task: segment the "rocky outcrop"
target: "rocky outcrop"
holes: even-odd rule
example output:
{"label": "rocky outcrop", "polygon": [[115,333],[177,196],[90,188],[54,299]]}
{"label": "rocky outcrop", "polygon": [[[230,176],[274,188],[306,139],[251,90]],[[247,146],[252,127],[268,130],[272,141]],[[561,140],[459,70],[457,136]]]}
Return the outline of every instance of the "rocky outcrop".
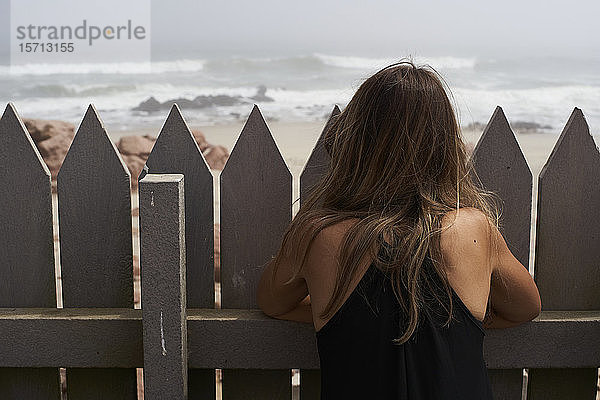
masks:
{"label": "rocky outcrop", "polygon": [[[516,121],[510,123],[511,129],[516,133],[521,134],[540,133],[544,133],[552,129],[552,126],[538,123],[534,122],[524,121]],[[483,131],[486,127],[485,123],[475,121],[477,122],[472,122],[467,125],[462,127],[462,129],[466,130]]]}
{"label": "rocky outcrop", "polygon": [[50,171],[53,181],[55,181],[60,168],[75,134],[75,126],[67,122],[55,120],[22,119],[28,131]]}
{"label": "rocky outcrop", "polygon": [[[131,173],[132,179],[132,188],[137,189],[137,178],[142,170],[156,140],[156,138],[146,135],[144,136],[127,136],[120,138],[116,145]],[[192,130],[192,133],[199,147],[211,169],[222,170],[229,155],[229,153],[226,148],[220,145],[212,145],[207,142],[203,133],[198,130]]]}
{"label": "rocky outcrop", "polygon": [[[75,126],[67,122],[55,120],[22,119],[26,127],[50,171],[53,183],[55,182],[59,171],[73,139],[75,134]],[[157,139],[146,134],[145,136],[125,136],[119,139],[116,146],[131,173],[133,190],[137,189],[137,179]],[[228,151],[225,147],[208,143],[203,133],[198,130],[192,130],[192,134],[211,169],[222,170],[229,155]]]}
{"label": "rocky outcrop", "polygon": [[142,102],[131,110],[136,111],[141,111],[150,113],[160,111],[164,111],[168,110],[172,107],[173,103],[177,103],[180,108],[199,109],[215,106],[231,106],[243,104],[249,104],[254,101],[261,102],[273,102],[274,99],[266,95],[267,88],[263,85],[257,86],[257,93],[253,96],[247,98],[239,95],[234,96],[226,95],[200,95],[192,99],[182,98],[171,99],[161,103],[153,96]]}

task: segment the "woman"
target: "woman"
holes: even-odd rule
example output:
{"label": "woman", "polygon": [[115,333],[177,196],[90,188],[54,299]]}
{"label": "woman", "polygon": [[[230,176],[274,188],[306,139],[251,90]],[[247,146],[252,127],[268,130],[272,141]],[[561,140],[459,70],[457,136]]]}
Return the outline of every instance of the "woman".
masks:
{"label": "woman", "polygon": [[345,109],[335,117],[324,136],[324,145],[332,159],[329,168],[304,202],[286,232],[279,253],[265,267],[257,292],[257,303],[268,316],[314,323],[320,360],[322,399],[492,399],[490,383],[482,353],[484,328],[500,328],[514,326],[535,318],[541,310],[539,292],[527,269],[513,256],[499,230],[499,208],[494,193],[482,189],[472,182],[473,166],[466,152],[457,121],[442,78],[430,67],[418,67],[409,61],[401,61],[380,70],[362,84]]}

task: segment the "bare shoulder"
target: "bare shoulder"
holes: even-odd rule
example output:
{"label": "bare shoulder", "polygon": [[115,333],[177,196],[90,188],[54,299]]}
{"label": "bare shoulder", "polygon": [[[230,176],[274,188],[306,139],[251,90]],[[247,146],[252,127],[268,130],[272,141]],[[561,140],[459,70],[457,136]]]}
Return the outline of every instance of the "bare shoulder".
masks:
{"label": "bare shoulder", "polygon": [[449,274],[471,276],[479,276],[483,279],[488,279],[491,272],[491,262],[489,258],[490,240],[490,225],[487,216],[480,210],[470,207],[465,207],[447,213],[442,219],[442,231],[440,237],[440,248],[446,262],[446,267]]}
{"label": "bare shoulder", "polygon": [[488,218],[481,210],[470,207],[466,207],[456,210],[452,210],[444,215],[441,222],[442,227],[441,240],[442,249],[449,250],[456,248],[456,250],[468,250],[470,249],[475,251],[486,250],[489,243],[490,226]]}
{"label": "bare shoulder", "polygon": [[442,226],[443,230],[440,236],[440,246],[444,260],[444,267],[451,285],[474,316],[481,321],[485,317],[487,303],[490,290],[491,264],[489,257],[489,225],[487,216],[481,211],[475,208],[465,207],[447,213],[442,219]]}
{"label": "bare shoulder", "polygon": [[311,274],[313,268],[318,265],[321,271],[324,265],[330,264],[334,264],[339,252],[340,246],[348,229],[360,220],[359,218],[350,218],[323,228],[315,237],[308,250],[308,265],[305,274]]}

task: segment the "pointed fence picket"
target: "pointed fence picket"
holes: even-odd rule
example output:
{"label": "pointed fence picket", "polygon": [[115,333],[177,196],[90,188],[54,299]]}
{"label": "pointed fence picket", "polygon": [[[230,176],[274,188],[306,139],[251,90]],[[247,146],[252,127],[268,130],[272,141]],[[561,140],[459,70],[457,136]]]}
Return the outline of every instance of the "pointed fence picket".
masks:
{"label": "pointed fence picket", "polygon": [[[213,176],[177,106],[172,107],[140,178],[142,310],[133,308],[130,176],[92,105],[88,108],[58,176],[59,227],[63,284],[64,309],[56,309],[50,185],[50,174],[12,105],[8,105],[0,121],[0,237],[0,337],[0,398],[60,398],[59,367],[66,367],[69,398],[135,398],[136,367],[144,367],[148,398],[215,398],[215,369],[223,369],[223,398],[291,398],[291,368],[300,368],[300,399],[320,398],[320,372],[313,327],[306,324],[269,318],[256,308],[256,287],[263,267],[276,252],[292,216],[292,177],[257,106],[253,108],[220,175],[220,214],[222,309],[214,309]],[[522,398],[524,368],[529,369],[526,399],[595,398],[600,351],[600,289],[599,257],[600,157],[580,109],[575,109],[539,178],[534,275],[542,296],[542,314],[532,322],[511,329],[486,331],[484,354],[497,400]],[[501,229],[512,252],[523,265],[529,268],[532,174],[501,108],[497,108],[473,152],[476,183],[499,194],[503,209]],[[300,177],[301,202],[329,167],[330,159],[323,145],[323,135],[340,111],[336,105]]]}
{"label": "pointed fence picket", "polygon": [[[133,263],[130,173],[115,146],[108,136],[94,107],[90,104],[78,129],[58,174],[57,181],[59,220],[59,233],[62,279],[63,308],[115,307],[133,308]],[[137,398],[136,370],[132,368],[108,368],[100,369],[78,368],[66,368],[68,398],[98,399],[118,396],[124,398]]]}
{"label": "pointed fence picket", "polygon": [[[542,310],[563,311],[583,311],[600,310],[600,223],[600,154],[581,110],[575,108],[539,176],[538,191],[535,273],[534,278],[539,289],[542,302]],[[598,377],[598,364],[568,369],[529,369],[528,399],[558,399],[571,398],[592,399],[596,396]],[[561,346],[561,335],[550,338],[557,347]],[[600,336],[596,342],[600,349]]]}
{"label": "pointed fence picket", "polygon": [[[285,230],[292,218],[292,176],[256,104],[252,110],[233,148],[220,176],[220,230],[221,290],[222,308],[256,309],[256,290],[263,267],[277,251]],[[227,399],[244,399],[265,396],[272,399],[289,399],[291,395],[291,366],[290,369],[251,371],[240,369],[223,369],[223,397]]]}
{"label": "pointed fence picket", "polygon": [[[17,114],[12,104],[8,104],[0,121],[0,185],[2,192],[0,199],[0,307],[8,308],[17,307],[35,307],[56,308],[54,266],[51,184],[49,171],[29,134]],[[0,364],[0,398],[60,399],[59,366],[43,368],[12,368]],[[0,359],[5,346],[9,346],[11,342],[4,340],[0,346]]]}
{"label": "pointed fence picket", "polygon": [[[496,193],[501,201],[499,205],[501,209],[500,229],[510,250],[527,270],[529,265],[531,218],[532,190],[533,180],[532,174],[518,143],[501,108],[497,107],[475,147],[471,156],[474,167],[472,174],[473,181],[481,187]],[[495,397],[509,399],[520,398],[523,390],[523,368],[516,369],[489,369],[489,375]]]}

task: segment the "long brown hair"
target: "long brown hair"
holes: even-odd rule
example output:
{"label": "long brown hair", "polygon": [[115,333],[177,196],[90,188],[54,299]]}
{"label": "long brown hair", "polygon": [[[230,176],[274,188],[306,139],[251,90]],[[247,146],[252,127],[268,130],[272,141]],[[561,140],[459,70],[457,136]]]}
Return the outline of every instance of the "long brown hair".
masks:
{"label": "long brown hair", "polygon": [[[335,289],[320,317],[324,319],[331,317],[340,304],[364,256],[369,252],[377,268],[390,274],[396,296],[409,319],[403,335],[393,341],[399,345],[408,340],[416,329],[425,294],[433,294],[449,313],[445,324],[450,324],[452,313],[452,292],[445,272],[440,243],[442,217],[450,211],[465,207],[477,208],[485,214],[489,223],[498,227],[499,214],[495,194],[475,184],[470,174],[474,173],[473,164],[466,150],[453,106],[449,99],[452,95],[443,78],[430,65],[416,66],[412,61],[402,60],[381,69],[362,83],[344,110],[333,119],[324,135],[324,145],[332,159],[328,170],[311,190],[285,233],[279,252],[272,261],[277,266],[283,257],[298,263],[295,277],[304,267],[310,245],[321,229],[351,218],[359,218],[358,222],[349,228],[341,244]],[[437,283],[423,265],[427,259],[441,279],[448,301],[435,296]],[[372,249],[381,249],[384,234],[391,242],[391,258],[382,257]],[[402,295],[402,287],[407,294],[405,299]]]}

